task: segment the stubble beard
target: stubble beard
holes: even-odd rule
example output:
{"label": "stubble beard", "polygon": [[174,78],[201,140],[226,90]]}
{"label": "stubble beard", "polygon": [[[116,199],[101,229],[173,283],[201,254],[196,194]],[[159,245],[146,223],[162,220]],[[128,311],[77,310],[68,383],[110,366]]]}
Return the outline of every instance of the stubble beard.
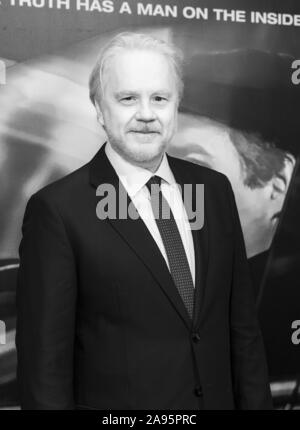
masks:
{"label": "stubble beard", "polygon": [[[158,163],[161,159],[167,147],[168,142],[162,141],[159,145],[155,144],[148,143],[140,144],[136,142],[131,147],[130,143],[125,143],[120,139],[115,138],[107,129],[106,132],[110,143],[113,149],[124,159],[129,162],[138,166],[146,168],[154,165]],[[153,149],[149,147],[152,145]]]}

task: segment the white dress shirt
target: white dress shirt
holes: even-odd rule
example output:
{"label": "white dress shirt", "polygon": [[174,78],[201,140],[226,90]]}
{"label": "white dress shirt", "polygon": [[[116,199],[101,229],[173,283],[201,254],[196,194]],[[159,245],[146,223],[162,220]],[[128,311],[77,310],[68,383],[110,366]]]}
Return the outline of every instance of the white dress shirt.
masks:
{"label": "white dress shirt", "polygon": [[105,151],[108,158],[143,221],[151,234],[164,258],[167,265],[170,270],[167,256],[163,242],[156,223],[151,204],[150,194],[146,184],[151,177],[155,174],[161,178],[161,190],[171,209],[179,231],[184,247],[190,268],[194,285],[195,287],[195,262],[193,238],[185,208],[182,199],[181,194],[169,165],[166,155],[165,153],[159,167],[154,173],[146,169],[132,164],[125,160],[114,150],[109,142],[106,142]]}

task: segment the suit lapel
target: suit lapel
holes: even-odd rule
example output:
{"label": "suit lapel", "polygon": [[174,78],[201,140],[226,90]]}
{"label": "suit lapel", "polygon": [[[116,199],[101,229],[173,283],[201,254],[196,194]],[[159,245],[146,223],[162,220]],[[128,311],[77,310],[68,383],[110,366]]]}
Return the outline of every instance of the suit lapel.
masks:
{"label": "suit lapel", "polygon": [[[152,237],[145,224],[141,218],[133,219],[129,218],[125,219],[118,218],[118,198],[117,201],[117,218],[105,218],[110,224],[127,243],[132,250],[149,270],[164,292],[187,327],[190,331],[191,326],[191,322],[187,311],[176,288],[164,259],[158,247]],[[128,204],[131,203],[131,199],[126,192],[115,171],[109,161],[105,153],[103,145],[90,163],[90,182],[96,188],[101,184],[112,184],[117,191],[118,197],[119,187],[122,187],[123,191],[126,195],[128,200]],[[95,205],[99,201],[95,192]]]}

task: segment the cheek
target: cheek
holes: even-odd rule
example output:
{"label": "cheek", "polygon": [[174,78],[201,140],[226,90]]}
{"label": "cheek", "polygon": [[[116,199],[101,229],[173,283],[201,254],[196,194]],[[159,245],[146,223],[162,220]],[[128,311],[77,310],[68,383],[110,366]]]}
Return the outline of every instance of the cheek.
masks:
{"label": "cheek", "polygon": [[123,109],[119,107],[109,107],[105,113],[105,117],[106,123],[110,124],[117,128],[117,129],[121,129],[125,128],[132,118],[132,114],[130,109]]}
{"label": "cheek", "polygon": [[162,114],[160,115],[161,121],[168,130],[176,130],[177,126],[177,112],[173,110],[169,109],[171,110],[168,110]]}
{"label": "cheek", "polygon": [[240,185],[239,189],[237,190],[236,197],[237,204],[239,208],[242,212],[247,214],[249,218],[258,220],[259,218],[262,222],[263,219],[267,219],[270,208],[270,202],[265,194],[262,190],[252,190],[247,187]]}
{"label": "cheek", "polygon": [[239,160],[235,153],[232,153],[231,148],[223,145],[218,145],[220,146],[215,145],[213,153],[213,157],[221,167],[224,173],[228,176],[235,182],[240,182],[241,176],[241,169]]}

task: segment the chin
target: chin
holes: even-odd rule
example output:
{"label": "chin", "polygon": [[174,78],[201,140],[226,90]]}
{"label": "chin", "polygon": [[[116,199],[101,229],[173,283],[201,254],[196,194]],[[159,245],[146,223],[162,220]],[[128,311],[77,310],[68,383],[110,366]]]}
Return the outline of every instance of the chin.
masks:
{"label": "chin", "polygon": [[132,146],[128,152],[128,156],[129,155],[137,161],[143,162],[144,161],[150,161],[161,156],[164,151],[166,146],[164,144],[150,143],[145,144],[141,145],[140,143],[136,143],[136,144]]}

